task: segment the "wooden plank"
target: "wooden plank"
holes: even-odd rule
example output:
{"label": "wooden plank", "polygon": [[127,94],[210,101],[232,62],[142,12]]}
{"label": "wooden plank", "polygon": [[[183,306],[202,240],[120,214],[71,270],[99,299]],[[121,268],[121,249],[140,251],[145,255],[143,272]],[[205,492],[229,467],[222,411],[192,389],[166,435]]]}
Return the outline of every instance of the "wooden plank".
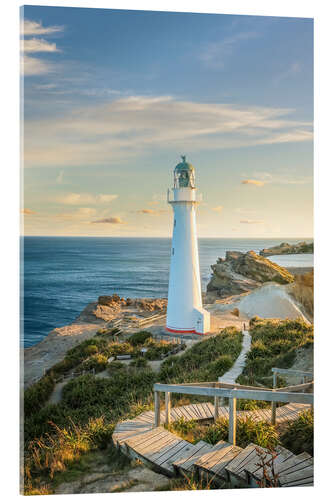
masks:
{"label": "wooden plank", "polygon": [[225,447],[226,446],[229,444],[223,441],[224,442],[220,442],[213,446],[211,450],[207,453],[201,456],[199,460],[196,463],[195,461],[195,466],[202,467],[206,467],[207,464],[210,460],[213,455],[219,450]]}
{"label": "wooden plank", "polygon": [[[173,457],[179,453],[186,454],[193,446],[192,444],[184,440],[180,440],[176,442],[166,450],[155,457],[154,458],[154,463],[163,467],[163,464],[170,461],[172,462],[173,461]],[[171,462],[169,465],[171,466]]]}
{"label": "wooden plank", "polygon": [[182,467],[186,462],[188,460],[195,454],[198,449],[200,449],[205,446],[206,443],[202,441],[199,442],[194,445],[190,443],[187,444],[185,448],[182,448],[179,450],[173,455],[167,459],[167,462],[175,468]]}
{"label": "wooden plank", "polygon": [[205,443],[199,448],[189,457],[186,460],[179,464],[179,468],[184,471],[187,472],[191,472],[195,464],[199,458],[211,450],[212,446],[207,443]]}
{"label": "wooden plank", "polygon": [[196,420],[200,420],[201,419],[201,415],[197,408],[197,405],[195,404],[190,405],[191,407],[191,409],[196,416]]}
{"label": "wooden plank", "polygon": [[201,467],[206,469],[209,470],[213,470],[214,467],[222,460],[223,456],[230,452],[233,448],[234,446],[228,443],[224,443],[224,444],[221,448],[216,451],[211,453],[209,457]]}
{"label": "wooden plank", "polygon": [[215,475],[222,477],[225,479],[227,475],[226,468],[229,463],[237,456],[241,453],[242,449],[242,448],[235,446],[233,446],[217,463],[211,470]]}
{"label": "wooden plank", "polygon": [[202,407],[202,403],[197,403],[196,405],[197,411],[198,411],[200,415],[200,419],[203,420],[201,419],[206,419],[206,414],[203,409]]}
{"label": "wooden plank", "polygon": [[193,410],[191,406],[193,405],[186,405],[185,408],[186,410],[190,416],[192,420],[197,420],[197,415],[194,410]]}
{"label": "wooden plank", "polygon": [[164,440],[166,436],[170,435],[169,434],[167,430],[166,432],[164,429],[160,432],[156,433],[146,434],[147,435],[140,437],[139,435],[138,439],[134,438],[130,440],[126,443],[128,446],[134,447],[138,449],[142,447],[144,448],[147,447],[155,442]]}
{"label": "wooden plank", "polygon": [[171,415],[174,416],[175,420],[176,420],[180,419],[183,416],[180,410],[179,411],[179,407],[173,407],[171,411]]}
{"label": "wooden plank", "polygon": [[127,444],[130,446],[137,444],[154,436],[157,436],[165,432],[167,432],[161,427],[157,428],[155,428],[152,430],[148,432],[143,435],[143,432],[140,436],[134,437],[128,440]]}
{"label": "wooden plank", "polygon": [[230,398],[229,401],[229,425],[228,436],[228,440],[232,445],[236,445],[236,428],[237,420],[236,405],[237,401],[236,398]]}
{"label": "wooden plank", "polygon": [[309,465],[309,466],[289,474],[286,476],[279,477],[279,482],[281,486],[287,485],[289,483],[297,481],[302,481],[306,479],[312,479],[313,481],[313,465]]}
{"label": "wooden plank", "polygon": [[175,437],[171,437],[168,435],[161,435],[163,436],[158,436],[149,440],[150,441],[144,441],[141,443],[137,445],[131,446],[131,448],[142,455],[148,457],[148,455],[160,449],[171,441],[176,440]]}
{"label": "wooden plank", "polygon": [[203,404],[207,405],[206,406],[208,413],[209,416],[210,414],[210,418],[214,418],[214,405],[210,402],[208,402]]}
{"label": "wooden plank", "polygon": [[161,422],[160,409],[160,393],[156,391],[154,393],[154,410],[155,408],[154,423],[155,427],[159,427]]}
{"label": "wooden plank", "polygon": [[233,460],[231,462],[227,467],[228,472],[233,473],[235,472],[242,467],[244,463],[248,462],[249,458],[255,453],[255,447],[257,446],[252,443],[251,443]]}
{"label": "wooden plank", "polygon": [[145,448],[140,448],[146,458],[150,460],[151,462],[156,463],[157,459],[176,445],[183,442],[184,446],[187,443],[173,435],[169,436],[166,436],[162,439],[152,444]]}

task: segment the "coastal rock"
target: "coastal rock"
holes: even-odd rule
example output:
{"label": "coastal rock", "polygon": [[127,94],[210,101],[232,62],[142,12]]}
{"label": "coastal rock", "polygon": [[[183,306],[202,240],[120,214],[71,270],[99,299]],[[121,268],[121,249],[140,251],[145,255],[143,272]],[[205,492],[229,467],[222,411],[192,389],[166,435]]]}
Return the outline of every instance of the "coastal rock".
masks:
{"label": "coastal rock", "polygon": [[262,256],[266,256],[288,254],[301,254],[308,253],[312,254],[314,250],[314,243],[307,243],[304,241],[296,244],[291,244],[284,242],[279,245],[264,249],[258,253]]}
{"label": "coastal rock", "polygon": [[211,266],[213,273],[210,281],[207,286],[207,292],[216,292],[219,296],[224,297],[235,295],[250,291],[256,288],[266,282],[275,282],[281,284],[286,284],[292,282],[294,278],[286,269],[251,251],[245,253],[234,251],[227,251],[225,259],[219,258],[216,264]]}

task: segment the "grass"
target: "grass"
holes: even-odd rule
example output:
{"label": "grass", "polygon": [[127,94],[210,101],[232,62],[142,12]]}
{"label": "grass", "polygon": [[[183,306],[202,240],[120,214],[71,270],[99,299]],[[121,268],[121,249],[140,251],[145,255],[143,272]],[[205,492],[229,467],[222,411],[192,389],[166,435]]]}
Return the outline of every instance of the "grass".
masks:
{"label": "grass", "polygon": [[[27,393],[28,409],[25,414],[25,494],[52,493],[55,484],[85,472],[86,458],[100,449],[109,454],[111,437],[114,426],[120,419],[132,418],[146,410],[152,409],[152,389],[155,382],[177,383],[199,381],[212,381],[223,375],[233,364],[241,351],[242,333],[232,327],[227,327],[217,336],[202,340],[178,356],[171,356],[164,360],[158,373],[145,366],[146,358],[135,356],[130,366],[117,361],[107,364],[111,378],[99,378],[89,374],[70,380],[64,388],[62,402],[52,405],[33,404],[39,401],[39,395],[44,395],[40,401],[47,401],[55,377],[70,365],[79,366],[92,359],[102,359],[111,353],[127,351],[138,352],[143,344],[151,344],[151,337],[141,335],[134,347],[129,341],[122,344],[110,341],[101,335],[83,343],[68,352],[62,365],[53,367],[39,385],[34,385]],[[313,340],[312,329],[297,322],[268,322],[258,319],[251,322],[251,328],[254,344],[246,364],[246,383],[259,380],[251,374],[253,361],[263,359],[265,368],[260,370],[259,379],[267,382],[270,366],[279,366],[276,360],[282,357],[292,363],[294,352],[298,347],[311,345]],[[202,439],[213,444],[221,439],[227,440],[228,429],[227,420],[221,419],[209,427],[193,422],[181,421],[173,424],[172,430],[193,443]],[[237,423],[237,445],[246,446],[250,441],[265,447],[278,442],[279,437],[269,424],[256,423],[248,419]],[[192,478],[170,485],[171,489],[209,489],[209,483],[201,484]],[[186,404],[193,399],[174,395],[174,404]],[[305,423],[298,425],[299,443],[305,438]],[[240,404],[246,409],[251,407],[252,402],[244,400]],[[283,440],[289,440],[287,431]]]}
{"label": "grass", "polygon": [[[228,419],[224,418],[220,418],[215,423],[208,425],[203,425],[196,421],[187,421],[180,419],[174,422],[167,427],[170,431],[175,433],[180,437],[194,444],[202,440],[214,445],[219,441],[228,441]],[[237,445],[244,448],[249,444],[253,443],[266,448],[274,448],[280,441],[276,428],[267,422],[257,422],[248,417],[237,419]]]}
{"label": "grass", "polygon": [[[179,380],[201,380],[202,375],[207,380],[215,380],[217,375],[221,375],[233,364],[241,349],[241,333],[232,328],[227,328],[214,338],[206,339],[192,347],[179,356],[172,356],[174,363],[169,362],[171,357],[162,363],[161,373],[154,373],[149,367],[141,366],[138,370],[137,363],[142,364],[141,358],[135,359],[134,367],[115,361],[109,364],[108,369],[113,376],[109,378],[98,378],[91,374],[80,376],[69,381],[64,388],[62,401],[57,404],[43,406],[25,415],[25,460],[26,466],[25,475],[26,495],[37,489],[52,486],[55,480],[65,476],[66,471],[74,470],[75,464],[81,463],[84,455],[109,446],[113,427],[119,419],[132,418],[144,411],[152,408],[152,389],[154,383],[175,377]],[[121,344],[109,341],[101,336],[90,339],[68,351],[63,364],[59,367],[59,363],[48,372],[51,381],[69,366],[78,366],[97,357],[108,356],[110,352],[122,352],[128,349],[138,349],[128,342]],[[150,336],[144,342],[151,343]],[[45,485],[40,485],[41,477]]]}
{"label": "grass", "polygon": [[[272,386],[272,367],[287,368],[291,368],[296,358],[297,350],[301,348],[308,348],[313,346],[313,325],[307,325],[302,319],[279,321],[281,320],[264,320],[256,317],[251,319],[250,324],[250,331],[252,338],[251,350],[247,355],[245,368],[242,374],[237,380],[238,383],[249,385],[257,385]],[[280,377],[280,385],[284,381]]]}
{"label": "grass", "polygon": [[314,418],[313,411],[309,410],[301,414],[297,420],[288,423],[286,427],[281,436],[281,441],[282,445],[291,451],[295,454],[298,454],[304,451],[308,452],[313,457],[313,434]]}

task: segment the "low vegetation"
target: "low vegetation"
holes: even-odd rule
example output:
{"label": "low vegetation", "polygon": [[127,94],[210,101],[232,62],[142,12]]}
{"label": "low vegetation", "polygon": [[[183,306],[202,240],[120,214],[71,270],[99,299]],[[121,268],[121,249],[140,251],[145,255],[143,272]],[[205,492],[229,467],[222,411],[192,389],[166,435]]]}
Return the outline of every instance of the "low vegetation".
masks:
{"label": "low vegetation", "polygon": [[298,454],[304,451],[308,452],[313,457],[313,442],[314,438],[313,434],[314,424],[314,418],[313,411],[309,410],[301,414],[297,420],[288,423],[286,428],[282,434],[281,439],[283,446],[290,450],[295,454]]}
{"label": "low vegetation", "polygon": [[[193,420],[187,421],[181,419],[169,425],[168,429],[178,435],[182,438],[194,444],[201,440],[205,441],[213,445],[222,440],[227,442],[228,438],[228,419],[224,418],[220,418],[214,423],[209,425],[205,425]],[[279,436],[275,427],[266,422],[257,422],[249,418],[239,418],[237,421],[237,445],[244,448],[249,444],[253,443],[266,448],[274,448],[279,442]]]}
{"label": "low vegetation", "polygon": [[159,378],[160,382],[167,383],[181,383],[201,381],[213,381],[230,369],[240,353],[242,344],[242,333],[234,327],[226,327],[219,335],[202,341],[196,344],[188,350],[181,356],[170,356],[162,363]]}
{"label": "low vegetation", "polygon": [[[175,383],[215,380],[229,370],[241,351],[242,335],[236,328],[228,327],[215,337],[202,340],[181,354],[167,357],[162,363],[159,373],[152,372],[147,361],[163,354],[167,343],[155,341],[149,332],[140,332],[122,344],[100,335],[86,341],[70,350],[63,361],[54,366],[44,377],[25,392],[25,494],[53,493],[55,485],[82,461],[83,457],[109,445],[114,426],[121,419],[132,418],[144,411],[152,408],[152,390],[154,382]],[[310,347],[313,342],[313,328],[300,321],[271,321],[254,318],[251,322],[252,348],[247,358],[244,374],[240,378],[239,382],[254,385],[262,384],[269,386],[271,382],[271,367],[276,366],[289,368],[293,364],[297,349]],[[279,442],[296,453],[303,451],[312,451],[313,415],[310,411],[283,429],[281,436],[269,423],[255,422],[248,418],[237,421],[237,444],[243,447],[252,442],[264,447],[274,447]],[[228,420],[220,419],[215,423],[208,426],[193,421],[187,422],[181,420],[170,425],[170,429],[193,444],[202,439],[212,444],[228,437]],[[69,381],[64,388],[61,402],[53,405],[45,404],[53,390],[56,378],[72,369],[78,371],[94,366],[95,372],[107,367],[109,378],[96,377],[92,374],[79,376]],[[200,484],[193,477],[170,483],[170,489],[210,489],[210,483]],[[132,359],[128,365],[119,361],[107,362],[111,355],[131,353]],[[252,401],[239,400],[238,409],[252,409],[259,404]],[[174,404],[186,404],[194,399],[174,395]],[[146,346],[147,352],[142,357],[141,348]]]}
{"label": "low vegetation", "polygon": [[[155,350],[166,344],[163,342],[152,342],[151,336],[140,334],[134,342],[116,343],[100,335],[86,341],[67,352],[64,361],[54,366],[47,374],[53,385],[55,379],[73,368],[77,371],[90,363],[104,364],[106,358],[119,353],[137,353],[129,365],[116,361],[107,364],[109,378],[96,377],[92,374],[82,375],[70,380],[63,389],[61,403],[43,406],[53,389],[48,391],[48,395],[37,408],[30,404],[30,413],[25,413],[25,493],[30,494],[34,491],[52,491],[56,476],[73,467],[82,455],[109,444],[113,427],[119,419],[131,418],[152,407],[152,389],[155,382],[175,379],[181,381],[203,380],[213,380],[230,368],[241,350],[241,333],[233,328],[227,328],[214,338],[206,339],[190,348],[184,353],[177,356],[171,356],[164,361],[160,373],[155,373],[146,365],[147,359],[141,355],[140,351],[143,344]],[[41,387],[34,385],[29,393],[32,402],[34,391],[41,392]]]}
{"label": "low vegetation", "polygon": [[[266,320],[255,317],[250,320],[250,331],[252,338],[251,350],[247,355],[246,364],[243,373],[237,380],[238,383],[249,385],[262,385],[272,387],[272,367],[287,368],[291,368],[296,358],[297,350],[304,348],[309,348],[313,346],[313,325],[307,325],[302,319],[292,320]],[[283,381],[280,377],[280,385],[284,385]]]}

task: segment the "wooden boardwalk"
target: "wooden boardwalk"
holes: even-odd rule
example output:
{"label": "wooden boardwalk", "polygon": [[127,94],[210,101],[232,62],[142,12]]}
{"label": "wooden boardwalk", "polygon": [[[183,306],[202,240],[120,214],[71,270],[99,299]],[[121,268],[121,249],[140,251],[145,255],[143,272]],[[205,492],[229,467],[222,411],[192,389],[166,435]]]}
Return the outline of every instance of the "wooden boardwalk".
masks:
{"label": "wooden boardwalk", "polygon": [[[161,426],[154,428],[154,411],[146,411],[135,418],[118,423],[112,437],[114,444],[129,456],[139,459],[157,471],[172,477],[178,474],[187,474],[196,473],[202,476],[211,477],[217,484],[229,481],[233,484],[255,487],[263,478],[262,469],[258,466],[259,452],[265,453],[269,457],[269,452],[253,444],[244,449],[222,441],[213,446],[201,440],[194,445],[178,437]],[[279,486],[313,485],[313,459],[307,454],[295,455],[281,447],[277,447],[278,456],[275,460],[275,468],[279,475]],[[181,406],[172,408],[170,417],[171,423],[182,418],[186,421],[195,420],[201,422],[208,422],[214,419],[214,406],[209,402]],[[276,409],[276,421],[277,425],[297,419],[300,414],[306,410],[310,409],[310,405],[290,403]],[[243,418],[250,417],[257,421],[263,421],[270,422],[271,414],[270,409],[260,409],[249,411],[237,411],[237,418]],[[219,407],[219,416],[228,418],[229,407]],[[161,411],[161,424],[165,423],[165,411]]]}

